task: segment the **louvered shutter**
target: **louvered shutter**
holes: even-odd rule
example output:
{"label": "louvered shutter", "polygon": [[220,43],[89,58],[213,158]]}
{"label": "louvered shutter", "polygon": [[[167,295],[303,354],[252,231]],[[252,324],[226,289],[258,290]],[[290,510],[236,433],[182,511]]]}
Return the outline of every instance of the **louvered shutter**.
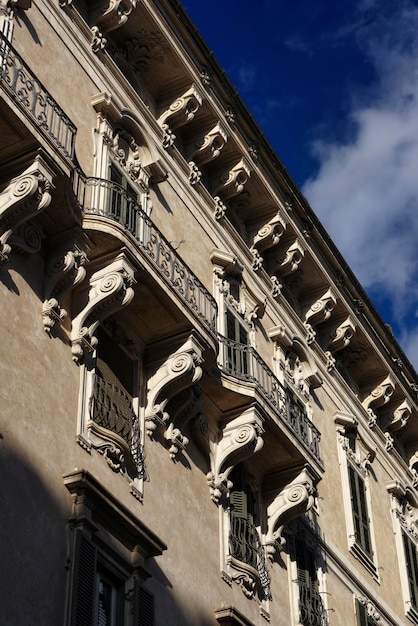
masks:
{"label": "louvered shutter", "polygon": [[418,610],[418,563],[417,548],[414,542],[403,532],[403,539],[409,587],[411,603],[414,609]]}
{"label": "louvered shutter", "polygon": [[358,601],[356,601],[356,605],[357,619],[358,626],[369,626],[369,622],[366,610],[366,608],[363,604]]}
{"label": "louvered shutter", "polygon": [[154,595],[140,584],[137,580],[135,586],[134,618],[134,626],[154,626],[155,614],[154,599]]}
{"label": "louvered shutter", "polygon": [[348,467],[350,487],[353,519],[356,541],[369,557],[373,556],[371,544],[370,531],[366,495],[366,487],[363,479],[357,471],[350,465]]}
{"label": "louvered shutter", "polygon": [[93,617],[95,594],[96,568],[97,554],[96,548],[88,538],[80,530],[76,530],[73,571],[71,626],[88,626],[93,623]]}

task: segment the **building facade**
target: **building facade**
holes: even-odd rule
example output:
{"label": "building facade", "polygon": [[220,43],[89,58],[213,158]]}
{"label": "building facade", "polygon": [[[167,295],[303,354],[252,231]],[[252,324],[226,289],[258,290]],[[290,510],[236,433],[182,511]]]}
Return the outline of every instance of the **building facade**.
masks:
{"label": "building facade", "polygon": [[0,560],[2,567],[0,621],[3,626],[177,626],[263,626],[393,626],[418,624],[418,382],[415,372],[265,138],[177,0],[0,0],[0,219],[1,523]]}

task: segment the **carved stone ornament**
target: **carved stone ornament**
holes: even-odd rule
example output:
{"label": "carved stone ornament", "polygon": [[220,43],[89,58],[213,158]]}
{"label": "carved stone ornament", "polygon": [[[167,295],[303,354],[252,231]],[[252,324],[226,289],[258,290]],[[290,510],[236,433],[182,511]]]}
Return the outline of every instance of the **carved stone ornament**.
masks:
{"label": "carved stone ornament", "polygon": [[91,47],[92,51],[96,54],[105,48],[107,43],[107,39],[106,39],[101,31],[96,25],[91,28],[92,36]]}
{"label": "carved stone ornament", "polygon": [[398,431],[405,427],[411,415],[412,411],[412,406],[408,399],[405,399],[395,410],[393,413],[392,420],[386,428],[391,434]]}
{"label": "carved stone ornament", "polygon": [[6,188],[0,193],[0,264],[7,262],[11,251],[11,246],[8,242],[13,230],[47,208],[51,201],[51,195],[53,172],[39,154],[30,166],[20,175],[14,178]]}
{"label": "carved stone ornament", "polygon": [[251,407],[240,416],[225,425],[218,442],[211,442],[210,458],[211,462],[211,470],[207,476],[207,480],[211,497],[214,503],[218,504],[222,496],[226,496],[232,485],[228,478],[233,468],[238,464],[260,450],[263,446],[263,440],[261,436],[263,432],[263,420],[255,408]]}
{"label": "carved stone ornament", "polygon": [[86,274],[85,265],[87,261],[87,257],[81,249],[81,244],[76,240],[67,242],[47,260],[46,267],[46,273],[44,291],[44,300],[42,308],[42,315],[44,328],[45,332],[50,333],[56,322],[60,323],[66,317],[67,313],[60,304],[65,293],[66,293],[84,280]]}
{"label": "carved stone ornament", "polygon": [[114,30],[126,23],[130,14],[137,4],[137,0],[106,0],[99,4],[95,3],[95,10],[92,11],[90,17],[90,23],[94,25],[95,28],[103,34],[105,34]]}
{"label": "carved stone ornament", "polygon": [[312,325],[317,325],[325,321],[330,318],[335,306],[338,300],[330,287],[327,291],[312,304],[306,313],[304,323]]}
{"label": "carved stone ornament", "polygon": [[29,221],[22,224],[13,232],[8,241],[12,248],[17,250],[22,253],[27,254],[33,254],[37,253],[41,250],[43,235],[42,231]]}
{"label": "carved stone ornament", "polygon": [[287,224],[279,209],[279,211],[275,216],[261,228],[258,231],[254,238],[253,243],[250,249],[254,258],[253,265],[253,269],[257,270],[261,268],[263,261],[262,252],[277,245],[286,228]]}
{"label": "carved stone ornament", "polygon": [[142,169],[139,151],[139,147],[134,137],[121,126],[116,126],[104,134],[103,138],[105,143],[108,147],[113,159],[118,162],[125,171],[131,180],[138,183],[144,192],[147,192],[149,188],[149,177]]}
{"label": "carved stone ornament", "polygon": [[73,359],[76,363],[80,363],[84,353],[93,351],[97,343],[94,333],[101,322],[114,312],[127,305],[132,301],[134,294],[133,286],[135,282],[134,275],[134,268],[123,251],[109,265],[95,272],[90,279],[90,287],[87,303],[81,312],[73,319],[71,337]]}
{"label": "carved stone ornament", "polygon": [[357,597],[357,601],[362,605],[364,606],[366,613],[373,621],[377,623],[381,621],[381,616],[375,605],[367,598],[365,597]]}
{"label": "carved stone ornament", "polygon": [[362,403],[363,406],[369,415],[369,426],[374,427],[377,423],[377,415],[375,414],[375,410],[381,407],[389,401],[395,390],[395,382],[389,374],[383,381],[372,390]]}
{"label": "carved stone ornament", "polygon": [[169,403],[169,413],[171,420],[163,436],[169,444],[169,450],[170,458],[174,461],[179,451],[184,450],[189,442],[189,439],[183,434],[188,423],[196,417],[199,413],[202,405],[201,394],[201,387],[197,383],[177,394]]}
{"label": "carved stone ornament", "polygon": [[416,541],[418,540],[418,513],[417,502],[412,487],[403,483],[399,480],[394,480],[387,483],[386,486],[387,490],[392,496],[391,500],[392,510],[396,515],[403,529]]}
{"label": "carved stone ornament", "polygon": [[131,70],[140,77],[149,70],[152,64],[156,62],[163,63],[167,52],[169,51],[169,46],[162,33],[140,29],[133,38],[124,40],[123,45],[126,52],[126,57]]}
{"label": "carved stone ornament", "polygon": [[222,219],[225,215],[227,210],[227,205],[221,200],[220,196],[216,196],[214,197],[215,205],[215,219],[218,220]]}
{"label": "carved stone ornament", "polygon": [[279,298],[281,295],[283,287],[283,284],[282,284],[277,276],[274,275],[270,277],[271,279],[272,284],[271,295],[273,298]]}
{"label": "carved stone ornament", "polygon": [[349,346],[351,340],[355,333],[356,327],[353,321],[349,315],[332,333],[330,342],[327,348],[334,354],[339,351]]}
{"label": "carved stone ornament", "polygon": [[[192,333],[181,347],[169,356],[148,381],[148,395],[145,416],[145,426],[148,436],[152,436],[158,426],[166,426],[168,430],[165,437],[171,443],[170,454],[173,459],[179,449],[183,449],[188,443],[187,439],[181,434],[180,427],[184,429],[189,417],[194,416],[201,405],[197,405],[195,412],[190,413],[191,405],[197,400],[192,391],[190,396],[185,396],[185,404],[180,408],[176,407],[170,415],[169,409],[173,404],[172,400],[181,392],[188,390],[199,381],[202,376],[203,348],[197,338]],[[177,424],[175,418],[179,418]]]}
{"label": "carved stone ornament", "polygon": [[251,170],[249,165],[243,157],[239,162],[221,177],[220,183],[214,193],[214,197],[220,197],[222,201],[237,195],[242,192],[250,176]]}
{"label": "carved stone ornament", "polygon": [[202,172],[201,171],[194,161],[190,161],[189,164],[190,171],[189,172],[189,181],[192,186],[196,185],[200,180],[202,176]]}
{"label": "carved stone ornament", "polygon": [[326,365],[327,371],[331,373],[335,368],[336,366],[336,360],[333,355],[331,351],[330,352],[329,350],[325,352],[326,361]]}
{"label": "carved stone ornament", "polygon": [[274,274],[276,274],[280,277],[284,277],[290,275],[298,269],[304,257],[305,251],[301,243],[296,239],[277,259],[275,268],[274,269]]}
{"label": "carved stone ornament", "polygon": [[314,503],[316,488],[316,484],[319,478],[307,467],[301,471],[299,475],[288,484],[275,498],[271,504],[267,507],[267,519],[266,548],[268,556],[272,560],[276,551],[284,544],[284,538],[282,534],[285,525],[292,520],[304,514],[311,509]]}
{"label": "carved stone ornament", "polygon": [[211,129],[196,143],[193,151],[190,156],[190,159],[199,167],[207,163],[212,161],[218,157],[227,140],[227,132],[219,121],[215,126]]}
{"label": "carved stone ornament", "polygon": [[159,124],[163,129],[166,124],[169,129],[173,130],[193,120],[203,101],[203,97],[196,85],[192,84],[192,86],[184,93],[170,104],[168,108],[162,113],[158,119]]}

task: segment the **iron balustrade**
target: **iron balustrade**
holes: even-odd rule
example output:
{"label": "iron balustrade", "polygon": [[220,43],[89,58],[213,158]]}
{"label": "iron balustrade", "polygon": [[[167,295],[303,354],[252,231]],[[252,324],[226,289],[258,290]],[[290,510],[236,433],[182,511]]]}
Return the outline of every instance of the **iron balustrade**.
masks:
{"label": "iron balustrade", "polygon": [[141,250],[153,264],[164,279],[181,297],[186,304],[206,327],[214,334],[216,327],[217,306],[213,297],[181,258],[149,217],[143,210],[134,196],[117,183],[104,179],[91,177],[87,178],[79,170],[75,170],[73,177],[74,189],[77,200],[84,213],[108,218],[118,223],[132,234]]}
{"label": "iron balustrade", "polygon": [[253,347],[239,343],[218,334],[218,338],[220,345],[220,353],[221,357],[219,365],[223,372],[242,381],[253,383],[257,386],[258,391],[274,410],[281,420],[285,421],[302,442],[321,463],[319,449],[320,433],[307,415],[303,404],[295,397],[290,389],[284,387]]}
{"label": "iron balustrade", "polygon": [[19,104],[29,113],[31,118],[54,143],[65,156],[73,160],[76,128],[54,99],[35,76],[28,66],[4,36],[0,32],[0,83],[6,90],[10,91]]}
{"label": "iron balustrade", "polygon": [[299,589],[299,622],[305,626],[328,626],[328,617],[320,592],[312,585],[304,584],[298,581]]}

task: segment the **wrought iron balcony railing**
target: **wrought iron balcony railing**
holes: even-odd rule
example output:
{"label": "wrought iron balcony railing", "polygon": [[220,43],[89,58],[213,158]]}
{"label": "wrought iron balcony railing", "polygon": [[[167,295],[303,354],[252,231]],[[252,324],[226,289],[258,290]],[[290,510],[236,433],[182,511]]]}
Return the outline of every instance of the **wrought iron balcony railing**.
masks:
{"label": "wrought iron balcony railing", "polygon": [[101,216],[114,220],[133,235],[140,249],[152,263],[164,280],[179,294],[183,301],[199,320],[214,334],[216,326],[216,303],[213,297],[182,259],[144,211],[133,196],[119,185],[109,180],[97,178],[87,178],[77,169],[74,173],[74,190],[78,203],[85,214]]}
{"label": "wrought iron balcony railing", "polygon": [[299,622],[305,626],[328,626],[328,618],[320,592],[311,585],[303,584],[299,583]]}
{"label": "wrought iron balcony railing", "polygon": [[0,84],[6,92],[10,92],[14,98],[29,115],[33,121],[55,144],[64,156],[73,159],[76,128],[54,99],[35,76],[31,70],[4,36],[0,32]]}
{"label": "wrought iron balcony railing", "polygon": [[319,462],[321,462],[319,450],[320,432],[308,417],[302,404],[294,396],[290,389],[285,388],[252,346],[238,343],[225,337],[218,335],[220,346],[220,367],[223,372],[242,381],[254,383],[262,396],[268,402],[280,419],[288,424],[301,442],[306,446]]}

